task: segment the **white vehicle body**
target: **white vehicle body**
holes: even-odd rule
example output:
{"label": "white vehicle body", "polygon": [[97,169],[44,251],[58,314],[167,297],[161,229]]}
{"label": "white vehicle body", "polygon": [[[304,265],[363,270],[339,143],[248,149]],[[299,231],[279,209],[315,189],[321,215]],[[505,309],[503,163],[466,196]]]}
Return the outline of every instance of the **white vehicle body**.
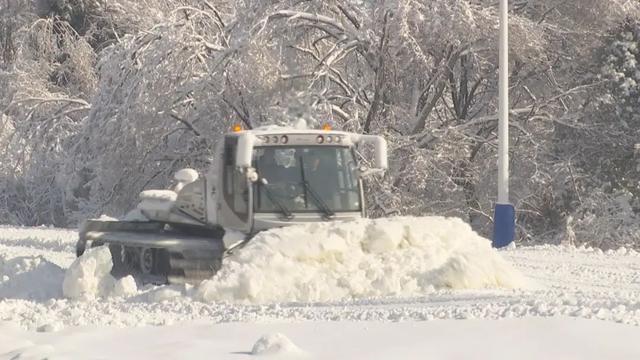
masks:
{"label": "white vehicle body", "polygon": [[[362,179],[369,174],[386,170],[387,166],[386,142],[382,137],[327,130],[300,130],[274,126],[228,133],[218,147],[218,156],[213,166],[205,176],[199,176],[195,170],[183,169],[175,174],[176,185],[171,189],[142,191],[136,212],[143,214],[132,221],[112,221],[90,220],[81,228],[76,254],[81,255],[87,246],[108,245],[112,251],[116,276],[140,270],[144,274],[156,274],[164,281],[197,281],[211,276],[220,266],[225,254],[248,240],[253,234],[266,229],[303,223],[336,220],[350,220],[366,216]],[[374,152],[373,166],[369,169],[356,162],[355,147],[365,143],[371,144]]]}

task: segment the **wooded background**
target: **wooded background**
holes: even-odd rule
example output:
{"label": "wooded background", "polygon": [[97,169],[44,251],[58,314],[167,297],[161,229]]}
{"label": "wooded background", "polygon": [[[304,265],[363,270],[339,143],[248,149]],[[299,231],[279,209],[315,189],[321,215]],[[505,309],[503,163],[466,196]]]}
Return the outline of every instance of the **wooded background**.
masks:
{"label": "wooded background", "polygon": [[[462,217],[483,235],[491,235],[493,203],[496,197],[498,1],[428,0],[231,1],[159,0],[0,0],[0,224],[73,226],[88,217],[104,213],[119,216],[136,205],[138,192],[145,188],[166,186],[177,169],[191,167],[204,171],[214,159],[215,144],[234,122],[243,122],[246,127],[290,123],[304,117],[312,127],[329,121],[336,129],[385,135],[390,145],[390,169],[385,177],[368,182],[369,212],[374,216],[431,214]],[[640,3],[635,0],[515,0],[510,2],[511,198],[517,209],[517,235],[519,243],[582,243],[603,248],[640,247],[640,174]]]}

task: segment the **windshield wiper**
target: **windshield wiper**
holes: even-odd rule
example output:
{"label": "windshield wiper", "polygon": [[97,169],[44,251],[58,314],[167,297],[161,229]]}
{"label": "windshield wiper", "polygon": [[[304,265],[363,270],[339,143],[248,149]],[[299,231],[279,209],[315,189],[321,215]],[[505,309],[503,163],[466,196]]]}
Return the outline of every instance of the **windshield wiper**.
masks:
{"label": "windshield wiper", "polygon": [[304,183],[303,184],[308,191],[311,196],[311,197],[316,203],[316,204],[325,215],[323,216],[327,219],[333,219],[335,216],[335,214],[321,198],[317,193],[306,180],[302,182]]}
{"label": "windshield wiper", "polygon": [[267,179],[261,178],[259,182],[263,185],[262,187],[265,191],[268,199],[279,209],[283,216],[285,220],[290,220],[295,217],[289,209],[280,201],[276,197],[268,186],[269,185]]}
{"label": "windshield wiper", "polygon": [[302,183],[305,188],[306,192],[308,192],[320,210],[325,214],[324,218],[328,220],[334,218],[335,214],[312,187],[306,179],[304,168],[303,157],[301,154],[300,159],[300,163]]}

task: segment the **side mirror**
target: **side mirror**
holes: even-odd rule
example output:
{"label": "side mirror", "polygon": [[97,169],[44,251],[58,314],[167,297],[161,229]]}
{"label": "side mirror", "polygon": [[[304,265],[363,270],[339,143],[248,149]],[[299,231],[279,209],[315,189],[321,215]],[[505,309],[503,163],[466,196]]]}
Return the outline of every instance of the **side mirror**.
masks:
{"label": "side mirror", "polygon": [[255,168],[251,167],[247,167],[245,171],[245,174],[248,180],[253,183],[259,180],[259,176]]}
{"label": "side mirror", "polygon": [[383,137],[374,135],[352,135],[352,141],[357,144],[360,143],[369,143],[373,145],[375,150],[374,153],[375,157],[374,161],[375,167],[381,170],[385,170],[388,168],[387,149],[387,145],[386,141]]}
{"label": "side mirror", "polygon": [[252,158],[254,142],[254,136],[250,134],[245,133],[239,135],[238,138],[237,150],[235,162],[237,167],[243,168],[247,168],[251,167],[252,163]]}
{"label": "side mirror", "polygon": [[374,168],[368,168],[367,166],[361,165],[357,170],[359,178],[363,179],[371,177],[371,176],[380,175],[384,174],[385,170],[384,169]]}
{"label": "side mirror", "polygon": [[178,192],[186,185],[195,182],[199,176],[197,171],[189,168],[185,168],[178,171],[174,174],[174,179],[176,183],[172,190]]}

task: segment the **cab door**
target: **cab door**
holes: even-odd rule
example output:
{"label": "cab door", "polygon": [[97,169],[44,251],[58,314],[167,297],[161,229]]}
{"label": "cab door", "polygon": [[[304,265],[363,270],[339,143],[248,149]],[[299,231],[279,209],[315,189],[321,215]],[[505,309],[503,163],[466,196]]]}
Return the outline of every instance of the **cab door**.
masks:
{"label": "cab door", "polygon": [[221,186],[218,197],[219,223],[223,227],[240,231],[248,234],[252,228],[253,212],[252,206],[253,198],[252,188],[244,170],[236,165],[236,155],[238,148],[238,137],[231,135],[224,138],[220,177]]}

